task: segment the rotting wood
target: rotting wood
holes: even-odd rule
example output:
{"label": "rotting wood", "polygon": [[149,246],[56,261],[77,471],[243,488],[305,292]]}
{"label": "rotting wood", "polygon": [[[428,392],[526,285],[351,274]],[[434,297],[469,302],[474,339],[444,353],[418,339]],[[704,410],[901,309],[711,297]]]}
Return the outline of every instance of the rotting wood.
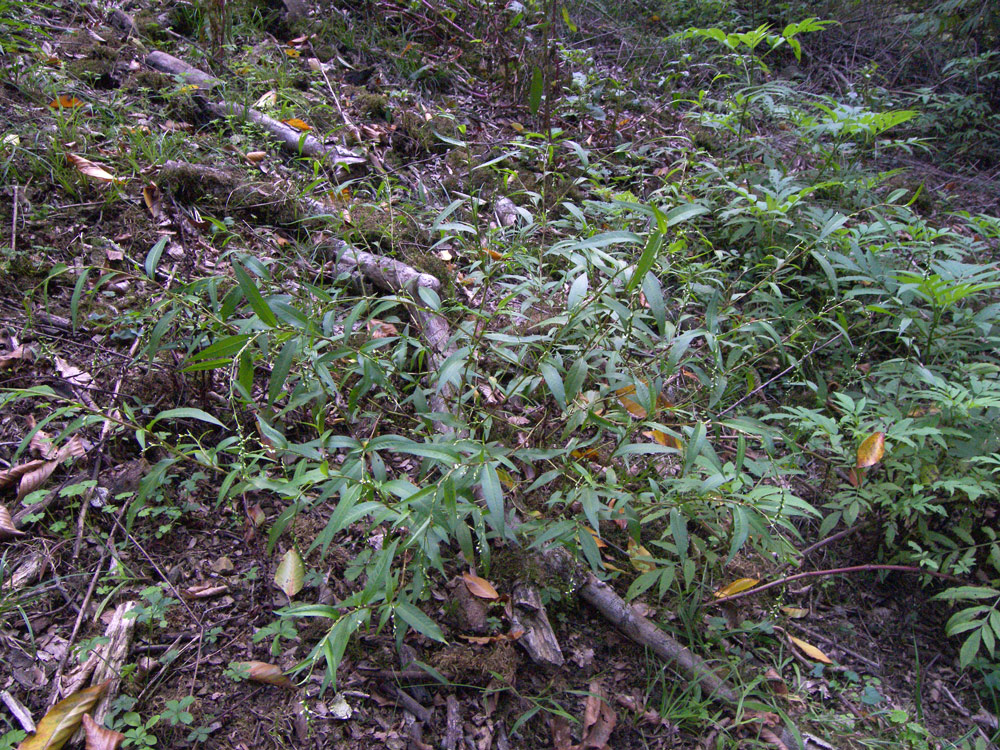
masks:
{"label": "rotting wood", "polygon": [[511,624],[513,630],[524,630],[524,634],[518,639],[518,644],[524,648],[535,663],[547,666],[556,667],[562,666],[565,660],[542,603],[540,595],[535,588],[524,583],[518,583],[512,590]]}
{"label": "rotting wood", "polygon": [[[286,124],[250,107],[225,101],[211,102],[206,100],[204,104],[207,110],[217,118],[237,117],[249,121],[265,130],[279,141],[284,149],[292,154],[319,159],[334,167],[342,166],[348,168],[367,163],[367,159],[344,147],[324,144],[316,137]],[[196,86],[206,94],[223,87],[222,81],[201,71],[180,59],[160,51],[153,51],[145,59],[145,65],[160,72],[176,76],[184,83]]]}

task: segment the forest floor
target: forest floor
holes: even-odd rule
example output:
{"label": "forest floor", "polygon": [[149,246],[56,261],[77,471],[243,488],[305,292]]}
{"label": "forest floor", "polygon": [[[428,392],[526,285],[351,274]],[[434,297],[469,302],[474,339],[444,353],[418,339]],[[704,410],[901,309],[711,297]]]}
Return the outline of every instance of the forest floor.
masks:
{"label": "forest floor", "polygon": [[[309,9],[301,18],[209,19],[210,3],[125,3],[121,10],[57,1],[23,11],[28,25],[3,44],[0,128],[0,387],[9,395],[0,413],[0,471],[0,500],[11,516],[0,520],[0,718],[0,748],[14,747],[56,701],[91,683],[94,652],[119,630],[129,631],[102,718],[134,747],[653,748],[788,746],[791,724],[810,748],[982,746],[996,732],[995,710],[975,678],[958,668],[958,641],[942,634],[949,613],[911,573],[863,572],[850,577],[819,577],[713,608],[711,592],[735,578],[774,579],[781,569],[774,558],[742,553],[702,581],[699,595],[664,606],[638,601],[659,624],[714,665],[725,664],[751,707],[739,712],[718,704],[550,577],[539,579],[546,610],[564,658],[562,665],[539,665],[522,648],[512,625],[512,585],[528,564],[521,547],[495,542],[487,577],[501,597],[494,601],[457,554],[445,557],[420,608],[434,628],[410,613],[405,640],[375,621],[345,644],[334,689],[320,660],[288,681],[279,673],[306,662],[331,626],[327,617],[278,617],[293,600],[326,607],[349,599],[372,574],[364,564],[388,543],[385,528],[354,517],[317,548],[337,504],[328,498],[308,504],[286,487],[250,486],[220,502],[232,479],[209,468],[224,440],[253,444],[262,461],[281,447],[248,407],[235,407],[234,381],[256,396],[263,415],[294,392],[273,384],[230,351],[231,368],[191,368],[191,356],[213,341],[197,333],[205,309],[185,300],[204,293],[226,308],[235,259],[279,289],[345,285],[333,255],[339,238],[437,277],[442,298],[459,297],[489,327],[500,295],[480,289],[471,269],[502,257],[484,245],[478,254],[443,235],[462,221],[500,227],[523,221],[526,194],[549,193],[548,206],[645,192],[694,148],[721,148],[714,134],[693,126],[652,89],[629,85],[634,65],[652,86],[661,52],[610,15],[578,11],[557,73],[568,98],[557,111],[535,106],[531,51],[504,40],[512,9],[469,26],[426,3],[367,3]],[[935,166],[917,154],[902,163],[901,181],[924,185],[931,212],[958,205],[983,214],[1000,211],[996,174]],[[210,111],[208,89],[149,64],[154,49],[168,53],[219,80],[231,101],[266,113],[326,148],[322,159],[291,154],[274,131]],[[586,167],[558,163],[545,175],[523,156],[483,168],[518,144],[542,153],[542,117],[587,155]],[[325,428],[367,441],[409,406],[389,398],[353,420],[355,397],[346,391]],[[172,456],[171,437],[135,428],[166,412],[186,424],[186,439],[204,441],[201,463],[175,465],[159,485],[148,478]],[[879,533],[863,530],[810,556],[813,570],[869,564],[879,555]],[[410,322],[394,291],[369,295],[373,311],[351,346],[401,335]],[[512,402],[500,438],[545,448],[547,410]],[[808,472],[794,480],[800,496],[821,505],[825,479]],[[617,567],[643,569],[626,540],[607,531]],[[388,458],[390,477],[417,479],[420,457]],[[536,322],[556,313],[566,292],[557,290],[527,316]],[[798,637],[835,663],[827,666],[792,647],[786,635]],[[126,600],[137,603],[131,627],[112,617]],[[333,167],[327,157],[334,147],[359,158]],[[212,46],[213,22],[231,29],[224,45]],[[474,216],[450,203],[480,197]],[[540,510],[526,501],[518,510],[531,521]],[[492,393],[484,383],[474,397],[488,404]]]}

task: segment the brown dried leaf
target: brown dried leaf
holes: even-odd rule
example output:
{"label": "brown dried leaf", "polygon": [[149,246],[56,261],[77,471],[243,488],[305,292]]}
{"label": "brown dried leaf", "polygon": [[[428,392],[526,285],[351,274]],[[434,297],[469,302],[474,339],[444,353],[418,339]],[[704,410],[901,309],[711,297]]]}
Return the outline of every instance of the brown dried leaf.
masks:
{"label": "brown dried leaf", "polygon": [[44,465],[47,461],[43,459],[35,459],[25,463],[0,471],[0,489],[14,484],[18,479]]}
{"label": "brown dried leaf", "polygon": [[240,662],[239,664],[247,669],[249,679],[259,682],[289,689],[294,689],[293,683],[285,676],[280,668],[275,665],[264,662],[256,661]]}
{"label": "brown dried leaf", "polygon": [[58,462],[62,462],[69,458],[81,458],[86,455],[87,449],[80,437],[74,434],[58,451],[54,460]]}
{"label": "brown dried leaf", "polygon": [[19,345],[9,352],[0,356],[0,370],[10,367],[20,361],[31,361],[34,357],[32,350],[24,345]]}
{"label": "brown dried leaf", "polygon": [[41,487],[48,479],[59,465],[59,461],[54,460],[50,461],[42,461],[40,466],[34,470],[23,475],[20,481],[18,488],[17,499],[20,500],[35,490]]}
{"label": "brown dried leaf", "polygon": [[20,744],[17,750],[60,750],[76,731],[82,720],[82,716],[90,711],[103,693],[108,683],[101,684],[72,694],[52,707],[41,720],[35,733]]}
{"label": "brown dried leaf", "polygon": [[391,337],[398,336],[398,330],[393,324],[377,320],[378,319],[372,319],[368,321],[367,326],[369,333],[373,339],[387,338]]}
{"label": "brown dried leaf", "polygon": [[784,680],[781,676],[773,667],[769,667],[765,674],[765,678],[770,689],[775,695],[784,696],[788,695],[788,687]]}
{"label": "brown dried leaf", "polygon": [[72,385],[90,389],[93,379],[90,374],[70,364],[64,360],[57,357],[55,360],[57,370],[64,379]]}
{"label": "brown dried leaf", "polygon": [[491,583],[480,577],[467,573],[463,573],[462,577],[465,583],[466,587],[473,596],[484,599],[498,599],[499,595]]}
{"label": "brown dried leaf", "polygon": [[266,520],[266,516],[260,504],[258,503],[248,509],[247,513],[250,520],[255,527],[259,527],[263,525]]}
{"label": "brown dried leaf", "polygon": [[88,714],[83,715],[83,724],[85,732],[86,750],[118,750],[125,738],[125,734],[106,728],[99,724]]}
{"label": "brown dried leaf", "polygon": [[160,218],[162,211],[161,199],[162,195],[158,187],[155,183],[151,183],[144,187],[142,191],[143,200],[153,218]]}
{"label": "brown dried leaf", "polygon": [[51,436],[42,430],[38,430],[33,434],[29,444],[29,449],[42,458],[46,460],[55,460],[58,452],[53,443]]}
{"label": "brown dried leaf", "polygon": [[565,717],[557,715],[550,715],[549,721],[552,736],[553,750],[573,750],[571,731],[570,726]]}
{"label": "brown dried leaf", "polygon": [[67,158],[77,169],[81,174],[101,182],[114,182],[118,180],[105,169],[99,165],[81,156],[72,153],[68,153]]}
{"label": "brown dried leaf", "polygon": [[15,526],[12,518],[8,510],[4,505],[0,505],[0,540],[26,535],[25,532],[18,530]]}
{"label": "brown dried leaf", "polygon": [[589,695],[585,706],[583,739],[580,745],[580,750],[603,750],[608,747],[610,736],[617,722],[617,715],[606,700],[599,684],[595,681],[590,683],[589,690]]}
{"label": "brown dried leaf", "polygon": [[864,468],[872,466],[880,462],[884,454],[885,432],[876,432],[871,435],[862,442],[857,451],[857,459],[856,468]]}
{"label": "brown dried leaf", "polygon": [[192,599],[201,599],[208,598],[229,592],[228,585],[220,585],[205,583],[200,583],[192,586],[182,591],[183,596]]}

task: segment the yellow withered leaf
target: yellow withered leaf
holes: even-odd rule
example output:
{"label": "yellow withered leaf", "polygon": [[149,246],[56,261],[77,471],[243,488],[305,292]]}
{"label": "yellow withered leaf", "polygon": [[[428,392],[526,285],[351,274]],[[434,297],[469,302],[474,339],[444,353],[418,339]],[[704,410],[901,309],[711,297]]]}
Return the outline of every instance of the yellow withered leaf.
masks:
{"label": "yellow withered leaf", "polygon": [[627,550],[632,566],[641,573],[652,572],[657,568],[650,558],[652,558],[651,553],[642,545],[636,542],[633,538],[629,537],[628,546]]}
{"label": "yellow withered leaf", "polygon": [[814,646],[803,640],[789,635],[790,641],[808,658],[826,664],[831,664],[834,662],[820,650]]}
{"label": "yellow withered leaf", "polygon": [[760,579],[748,578],[739,578],[723,586],[714,592],[713,596],[717,598],[727,597],[745,591],[754,587],[760,583]]}
{"label": "yellow withered leaf", "polygon": [[807,617],[809,614],[809,610],[805,608],[794,607],[790,606],[784,606],[780,608],[789,618],[796,619],[801,619]]}
{"label": "yellow withered leaf", "polygon": [[297,118],[292,118],[281,121],[287,125],[298,130],[305,132],[311,131],[313,128],[301,119]]}
{"label": "yellow withered leaf", "polygon": [[83,715],[89,713],[109,683],[105,682],[96,686],[76,692],[59,702],[48,711],[39,723],[36,732],[18,746],[18,750],[58,750],[64,746],[80,725]]}
{"label": "yellow withered leaf", "polygon": [[286,552],[278,566],[274,579],[275,584],[291,598],[301,591],[304,585],[304,577],[305,573],[304,564],[301,557],[295,548],[291,548]]}
{"label": "yellow withered leaf", "polygon": [[884,454],[885,432],[875,432],[864,440],[859,447],[857,453],[856,468],[864,468],[872,466],[880,462]]}
{"label": "yellow withered leaf", "polygon": [[673,448],[679,452],[683,452],[683,446],[680,440],[659,430],[654,430],[642,433],[652,438],[657,443],[663,446]]}
{"label": "yellow withered leaf", "polygon": [[646,409],[628,396],[635,393],[635,385],[629,385],[617,390],[616,394],[621,405],[633,416],[639,419],[644,419],[647,415]]}

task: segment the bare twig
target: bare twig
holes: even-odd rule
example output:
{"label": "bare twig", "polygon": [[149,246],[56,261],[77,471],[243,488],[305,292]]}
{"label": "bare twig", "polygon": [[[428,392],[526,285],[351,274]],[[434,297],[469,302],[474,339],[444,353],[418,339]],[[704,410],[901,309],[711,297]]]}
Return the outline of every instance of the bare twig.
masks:
{"label": "bare twig", "polygon": [[753,595],[775,587],[785,585],[796,580],[812,577],[823,577],[858,572],[868,572],[878,570],[886,570],[926,575],[960,584],[965,583],[960,578],[914,566],[886,564],[870,564],[800,573],[773,581],[768,583],[733,595],[721,597],[705,603],[715,605]]}

